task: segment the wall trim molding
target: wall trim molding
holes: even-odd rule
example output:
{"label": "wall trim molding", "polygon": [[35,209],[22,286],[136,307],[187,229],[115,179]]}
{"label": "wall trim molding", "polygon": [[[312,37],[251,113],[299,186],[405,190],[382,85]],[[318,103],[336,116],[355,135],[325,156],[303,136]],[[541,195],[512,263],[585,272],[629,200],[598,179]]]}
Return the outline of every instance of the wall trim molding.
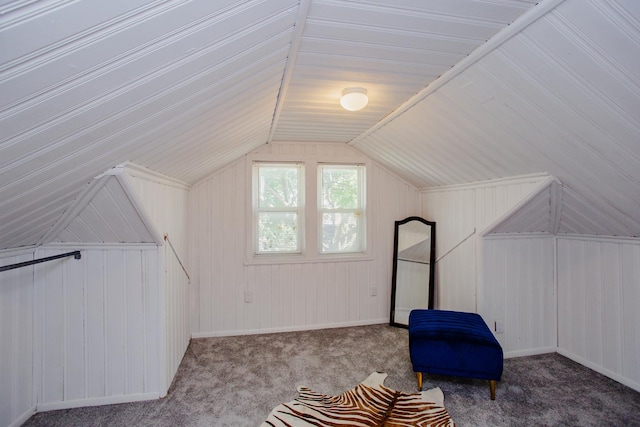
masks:
{"label": "wall trim molding", "polygon": [[483,235],[483,239],[488,240],[506,240],[523,238],[528,239],[537,238],[541,239],[548,238],[554,238],[555,235],[543,232],[527,232],[525,233],[497,233],[484,236]]}
{"label": "wall trim molding", "polygon": [[430,193],[445,192],[457,190],[470,190],[488,187],[494,187],[497,185],[531,183],[540,182],[545,179],[555,179],[553,176],[545,172],[537,173],[492,179],[461,184],[456,184],[443,186],[424,188],[419,189],[420,193]]}
{"label": "wall trim molding", "polygon": [[[152,170],[132,162],[127,162],[112,169],[114,170],[113,174],[117,174],[117,169],[132,177],[144,179],[155,183],[174,187],[188,191],[191,187],[191,185],[185,182]],[[110,172],[108,171],[104,173]]]}
{"label": "wall trim molding", "polygon": [[542,354],[557,353],[557,347],[542,347],[540,348],[536,348],[506,352],[504,354],[504,358],[506,359],[538,355]]}
{"label": "wall trim molding", "polygon": [[577,240],[581,240],[593,242],[595,241],[604,242],[610,242],[632,244],[640,244],[640,237],[627,237],[615,236],[593,235],[571,234],[558,234],[556,239]]}
{"label": "wall trim molding", "polygon": [[616,373],[594,363],[588,360],[573,354],[566,350],[561,348],[557,348],[557,353],[574,361],[590,369],[610,378],[614,380],[639,392],[640,392],[640,383],[635,382]]}
{"label": "wall trim molding", "polygon": [[362,321],[356,321],[335,323],[331,323],[311,325],[302,325],[281,327],[257,329],[234,330],[228,331],[220,331],[198,332],[192,333],[192,339],[250,335],[254,335],[275,333],[294,332],[339,328],[345,327],[366,326],[378,324],[389,324],[389,318],[385,318],[383,319],[374,319]]}
{"label": "wall trim molding", "polygon": [[25,255],[30,254],[34,255],[38,246],[26,246],[28,247],[14,248],[0,249],[0,259],[5,258]]}
{"label": "wall trim molding", "polygon": [[160,245],[153,243],[86,243],[62,242],[57,243],[52,243],[44,245],[38,247],[38,250],[68,250],[71,248],[75,248],[79,250],[134,250],[145,251],[156,250]]}
{"label": "wall trim molding", "polygon": [[36,408],[36,412],[43,412],[62,409],[69,409],[82,407],[107,405],[125,403],[137,402],[141,401],[156,400],[160,398],[160,392],[153,392],[151,393],[143,393],[92,398],[71,400],[67,401],[46,403],[38,404]]}
{"label": "wall trim molding", "polygon": [[32,416],[37,412],[35,406],[30,408],[14,420],[8,427],[19,427],[23,424]]}

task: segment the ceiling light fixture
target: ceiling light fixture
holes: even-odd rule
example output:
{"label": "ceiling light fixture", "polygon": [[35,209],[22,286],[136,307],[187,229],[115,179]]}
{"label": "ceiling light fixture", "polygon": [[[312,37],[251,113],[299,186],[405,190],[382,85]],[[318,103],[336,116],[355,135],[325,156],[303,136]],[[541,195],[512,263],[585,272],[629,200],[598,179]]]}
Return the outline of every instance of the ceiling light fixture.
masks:
{"label": "ceiling light fixture", "polygon": [[367,90],[363,88],[359,87],[352,87],[342,90],[342,96],[340,102],[341,106],[345,109],[349,111],[357,111],[363,109],[368,103]]}

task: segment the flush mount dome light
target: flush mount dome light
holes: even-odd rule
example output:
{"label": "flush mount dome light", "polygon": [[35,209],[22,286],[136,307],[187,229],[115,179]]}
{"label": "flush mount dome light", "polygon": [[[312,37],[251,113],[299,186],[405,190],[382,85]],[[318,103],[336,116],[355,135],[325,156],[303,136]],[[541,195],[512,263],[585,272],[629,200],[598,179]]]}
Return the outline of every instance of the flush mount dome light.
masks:
{"label": "flush mount dome light", "polygon": [[357,87],[350,87],[352,88],[347,88],[342,91],[342,96],[340,102],[341,106],[345,109],[349,111],[357,111],[363,109],[368,103],[367,90],[363,88]]}

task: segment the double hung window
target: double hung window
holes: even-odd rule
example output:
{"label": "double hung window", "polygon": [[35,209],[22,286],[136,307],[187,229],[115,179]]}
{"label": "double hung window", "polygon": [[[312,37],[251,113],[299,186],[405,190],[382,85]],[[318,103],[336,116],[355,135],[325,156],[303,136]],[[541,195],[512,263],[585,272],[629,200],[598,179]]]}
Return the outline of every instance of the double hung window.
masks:
{"label": "double hung window", "polygon": [[363,165],[341,165],[319,164],[318,169],[318,192],[319,198],[318,203],[319,217],[320,253],[345,253],[362,252],[364,248],[364,235],[363,200],[364,194]]}
{"label": "double hung window", "polygon": [[256,254],[279,253],[302,253],[301,234],[301,228],[303,217],[303,207],[302,164],[287,164],[255,163],[254,199],[256,228]]}
{"label": "double hung window", "polygon": [[252,164],[252,202],[251,247],[248,251],[249,262],[294,262],[319,260],[345,256],[364,255],[366,251],[365,179],[366,175],[365,165],[360,163],[347,163],[343,164],[323,162],[316,158],[306,158],[289,162],[254,160]]}

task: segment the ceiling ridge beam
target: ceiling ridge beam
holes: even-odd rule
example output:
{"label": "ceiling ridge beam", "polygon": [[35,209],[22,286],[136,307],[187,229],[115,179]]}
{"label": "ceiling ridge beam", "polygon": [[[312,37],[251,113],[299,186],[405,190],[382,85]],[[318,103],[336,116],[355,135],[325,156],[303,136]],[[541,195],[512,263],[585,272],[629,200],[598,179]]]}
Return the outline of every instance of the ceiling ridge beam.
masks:
{"label": "ceiling ridge beam", "polygon": [[393,111],[363,133],[348,142],[350,146],[365,138],[383,127],[410,109],[476,63],[515,36],[542,17],[561,4],[565,0],[544,0],[530,9],[524,14],[476,49],[450,69],[434,81],[404,103],[400,107]]}
{"label": "ceiling ridge beam", "polygon": [[306,21],[310,10],[311,0],[300,0],[298,14],[294,27],[287,61],[285,67],[279,92],[276,101],[276,105],[274,111],[271,128],[268,136],[267,143],[270,143],[273,139],[282,110],[288,89],[294,70],[297,59]]}

